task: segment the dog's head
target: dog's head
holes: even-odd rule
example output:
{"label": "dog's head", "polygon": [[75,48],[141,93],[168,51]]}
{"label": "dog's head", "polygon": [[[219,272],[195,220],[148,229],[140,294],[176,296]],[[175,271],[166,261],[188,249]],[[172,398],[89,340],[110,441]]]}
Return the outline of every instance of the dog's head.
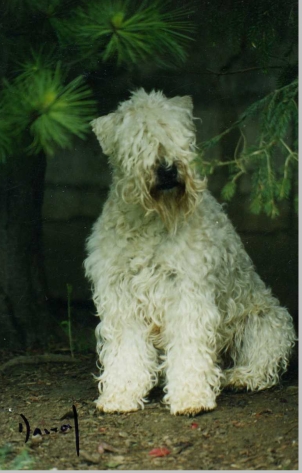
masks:
{"label": "dog's head", "polygon": [[106,116],[93,120],[92,127],[102,147],[104,154],[108,155],[114,172],[114,181],[122,199],[128,203],[141,203],[148,213],[155,211],[159,213],[166,225],[170,230],[174,228],[180,216],[185,216],[193,212],[198,200],[200,192],[205,189],[206,183],[198,178],[192,165],[196,155],[195,150],[196,138],[192,112],[194,108],[190,96],[167,98],[160,92],[153,91],[148,95],[142,88],[131,94],[131,99],[120,104],[117,111]]}

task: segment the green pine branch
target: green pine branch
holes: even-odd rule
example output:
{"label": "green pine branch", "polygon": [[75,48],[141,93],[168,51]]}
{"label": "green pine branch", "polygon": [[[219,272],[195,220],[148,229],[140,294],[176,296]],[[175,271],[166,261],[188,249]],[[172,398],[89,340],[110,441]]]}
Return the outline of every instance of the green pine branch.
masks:
{"label": "green pine branch", "polygon": [[[6,117],[6,126],[10,131],[7,136],[11,138],[10,143],[14,140],[20,144],[23,136],[29,132],[32,139],[26,150],[29,154],[35,154],[42,151],[49,155],[53,155],[57,146],[66,148],[71,146],[73,134],[83,139],[90,130],[89,123],[95,113],[95,102],[92,98],[92,93],[81,76],[78,77],[66,84],[58,62],[54,70],[44,67],[40,57],[36,62],[24,64],[23,72],[12,82],[5,81],[5,86],[3,92],[3,107]],[[5,145],[6,142],[1,140],[1,121],[0,123],[0,135],[2,155],[2,161],[13,145]]]}
{"label": "green pine branch", "polygon": [[[12,153],[13,145],[12,147],[11,132],[11,128],[10,124],[7,120],[3,112],[3,119],[1,116],[0,121],[0,164],[5,163],[8,155]],[[4,113],[4,107],[0,103],[0,108]]]}
{"label": "green pine branch", "polygon": [[257,63],[266,71],[271,58],[280,59],[284,59],[284,54],[282,50],[282,45],[286,44],[297,44],[298,24],[298,2],[295,0],[269,0],[263,1],[243,0],[233,0],[229,3],[224,0],[217,0],[213,2],[205,2],[204,9],[204,14],[205,22],[203,25],[208,43],[214,48],[219,48],[221,41],[227,41],[230,50],[235,54],[245,51],[249,51],[252,55]]}
{"label": "green pine branch", "polygon": [[187,7],[174,7],[172,2],[156,0],[151,1],[105,0],[101,1],[90,1],[87,5],[76,9],[69,19],[62,20],[58,19],[52,22],[61,41],[67,45],[76,44],[80,58],[89,59],[93,65],[95,60],[100,59],[104,62],[114,59],[118,65],[124,64],[129,65],[138,65],[151,59],[160,66],[165,67],[172,64],[184,62],[187,56],[186,48],[192,39],[193,25],[188,19],[189,11]]}
{"label": "green pine branch", "polygon": [[[0,162],[5,160],[9,155],[24,149],[28,153],[37,153],[43,151],[48,154],[53,154],[57,146],[65,148],[71,145],[73,135],[83,138],[89,128],[88,124],[94,114],[92,94],[81,77],[77,77],[75,65],[85,64],[85,68],[98,70],[101,62],[112,61],[131,67],[151,60],[162,67],[182,62],[186,59],[186,48],[191,38],[193,27],[188,19],[189,7],[174,7],[172,1],[150,0],[91,0],[87,2],[81,0],[12,0],[0,6],[0,12],[4,18],[0,37],[7,54],[7,77],[3,80],[0,95],[0,103],[2,103],[2,115],[0,119]],[[38,24],[32,29],[34,17]],[[28,136],[32,139],[28,146]],[[17,35],[12,34],[16,28]]]}
{"label": "green pine branch", "polygon": [[[211,174],[220,166],[229,166],[229,178],[222,190],[222,198],[229,201],[236,195],[238,181],[243,174],[251,173],[251,201],[250,208],[253,213],[258,214],[263,211],[272,218],[279,216],[278,203],[284,199],[288,199],[293,185],[293,176],[298,164],[297,138],[298,134],[298,109],[297,105],[298,87],[298,81],[294,80],[293,82],[272,92],[262,99],[252,104],[228,129],[199,145],[200,152],[197,161],[201,172],[206,175]],[[225,161],[206,158],[207,152],[221,142],[223,138],[236,129],[241,134],[234,152],[234,158]],[[245,132],[246,123],[255,118],[259,124],[259,131],[257,143],[249,144]]]}

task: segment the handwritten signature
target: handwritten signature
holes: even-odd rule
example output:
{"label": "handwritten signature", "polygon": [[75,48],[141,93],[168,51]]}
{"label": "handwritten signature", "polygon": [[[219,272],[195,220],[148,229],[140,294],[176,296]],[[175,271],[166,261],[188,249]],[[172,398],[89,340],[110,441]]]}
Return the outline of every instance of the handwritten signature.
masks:
{"label": "handwritten signature", "polygon": [[[77,456],[79,456],[80,449],[79,436],[78,416],[77,411],[75,406],[74,405],[72,406],[73,412],[74,423],[75,435],[75,440]],[[25,415],[21,414],[20,415],[24,422],[26,427],[26,434],[25,443],[27,443],[29,439],[31,430],[29,422]],[[60,432],[64,433],[71,429],[73,427],[69,424],[63,424],[60,428]],[[59,428],[55,427],[49,430],[44,428],[44,432],[47,436],[51,431],[53,432],[57,432]],[[37,427],[33,430],[33,435],[42,435],[42,430]],[[23,432],[23,427],[22,423],[19,423],[19,433]]]}

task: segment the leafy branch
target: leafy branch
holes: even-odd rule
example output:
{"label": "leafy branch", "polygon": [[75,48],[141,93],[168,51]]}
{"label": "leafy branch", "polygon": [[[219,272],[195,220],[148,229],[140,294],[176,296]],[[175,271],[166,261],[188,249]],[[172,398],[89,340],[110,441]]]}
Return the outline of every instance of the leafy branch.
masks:
{"label": "leafy branch", "polygon": [[187,7],[173,7],[171,2],[158,0],[135,2],[128,0],[114,0],[102,2],[96,1],[89,2],[87,6],[77,8],[67,20],[56,19],[52,22],[62,42],[68,45],[77,44],[79,57],[89,61],[93,64],[95,58],[100,58],[104,62],[111,60],[116,60],[117,64],[138,65],[151,59],[163,68],[172,63],[183,63],[187,56],[186,47],[192,39],[193,25],[187,18],[190,12]]}
{"label": "leafy branch", "polygon": [[[51,0],[11,0],[11,2],[0,2],[0,14],[4,18],[0,38],[6,50],[8,73],[2,81],[0,93],[0,104],[2,113],[0,119],[0,163],[5,161],[9,155],[16,153],[36,154],[42,151],[48,155],[54,154],[56,147],[66,148],[71,146],[73,135],[82,138],[90,131],[89,123],[95,113],[95,102],[92,98],[93,93],[77,70],[76,65],[85,64],[85,70],[99,70],[101,62],[112,61],[131,68],[149,60],[162,67],[183,62],[186,58],[186,47],[191,38],[193,27],[188,18],[189,11],[187,7],[174,7],[171,1],[151,0],[136,1],[124,0]],[[39,44],[53,44],[41,48]],[[33,18],[38,23],[32,28]]]}
{"label": "leafy branch", "polygon": [[[297,105],[298,81],[295,80],[289,84],[274,91],[262,99],[254,103],[228,128],[218,135],[204,142],[199,145],[200,152],[198,162],[198,166],[203,174],[212,174],[217,167],[224,166],[229,166],[229,179],[222,191],[222,197],[226,200],[231,200],[236,193],[238,181],[241,176],[247,173],[251,173],[251,199],[250,208],[252,212],[258,214],[263,211],[273,218],[279,215],[278,202],[289,197],[293,184],[294,171],[297,167],[298,159],[298,109]],[[234,157],[226,161],[206,158],[206,153],[234,130],[239,131],[240,135],[234,153]],[[249,120],[257,120],[259,127],[259,134],[256,143],[249,144],[246,134],[246,127]]]}
{"label": "leafy branch", "polygon": [[[4,81],[4,87],[2,92],[4,113],[6,117],[6,127],[10,132],[9,136],[13,137],[16,143],[21,140],[29,133],[32,138],[25,151],[30,154],[36,154],[42,150],[47,154],[52,155],[58,145],[64,148],[71,146],[71,135],[76,135],[82,138],[89,129],[89,121],[94,115],[94,109],[95,101],[91,99],[91,91],[80,76],[65,85],[59,62],[54,71],[46,67],[35,68],[33,64],[25,63],[23,72],[12,82]],[[1,139],[2,160],[5,160],[5,152],[13,149],[13,144]],[[0,124],[0,140],[1,138],[1,122]]]}

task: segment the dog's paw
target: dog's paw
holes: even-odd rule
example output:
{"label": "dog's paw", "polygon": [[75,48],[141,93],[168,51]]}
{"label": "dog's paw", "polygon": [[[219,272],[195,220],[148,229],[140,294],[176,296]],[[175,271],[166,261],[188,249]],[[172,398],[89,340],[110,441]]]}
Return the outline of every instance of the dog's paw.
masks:
{"label": "dog's paw", "polygon": [[170,402],[170,410],[171,414],[176,415],[185,415],[194,416],[200,413],[200,412],[212,410],[216,407],[215,399],[200,399],[196,398],[192,399],[188,398],[184,400],[183,399],[178,401],[176,400]]}
{"label": "dog's paw", "polygon": [[110,413],[124,413],[137,411],[140,407],[140,403],[132,400],[118,399],[113,397],[110,399],[101,395],[95,402],[97,410],[101,412]]}
{"label": "dog's paw", "polygon": [[264,371],[254,371],[249,367],[236,367],[225,371],[225,382],[223,387],[227,387],[231,388],[235,390],[245,390],[256,391],[270,388],[277,383],[279,378],[277,374],[273,373],[271,377]]}
{"label": "dog's paw", "polygon": [[236,390],[242,390],[247,389],[248,385],[248,377],[244,370],[240,370],[240,368],[233,368],[229,369],[224,372],[225,376],[222,386],[224,387],[222,388],[232,388]]}

